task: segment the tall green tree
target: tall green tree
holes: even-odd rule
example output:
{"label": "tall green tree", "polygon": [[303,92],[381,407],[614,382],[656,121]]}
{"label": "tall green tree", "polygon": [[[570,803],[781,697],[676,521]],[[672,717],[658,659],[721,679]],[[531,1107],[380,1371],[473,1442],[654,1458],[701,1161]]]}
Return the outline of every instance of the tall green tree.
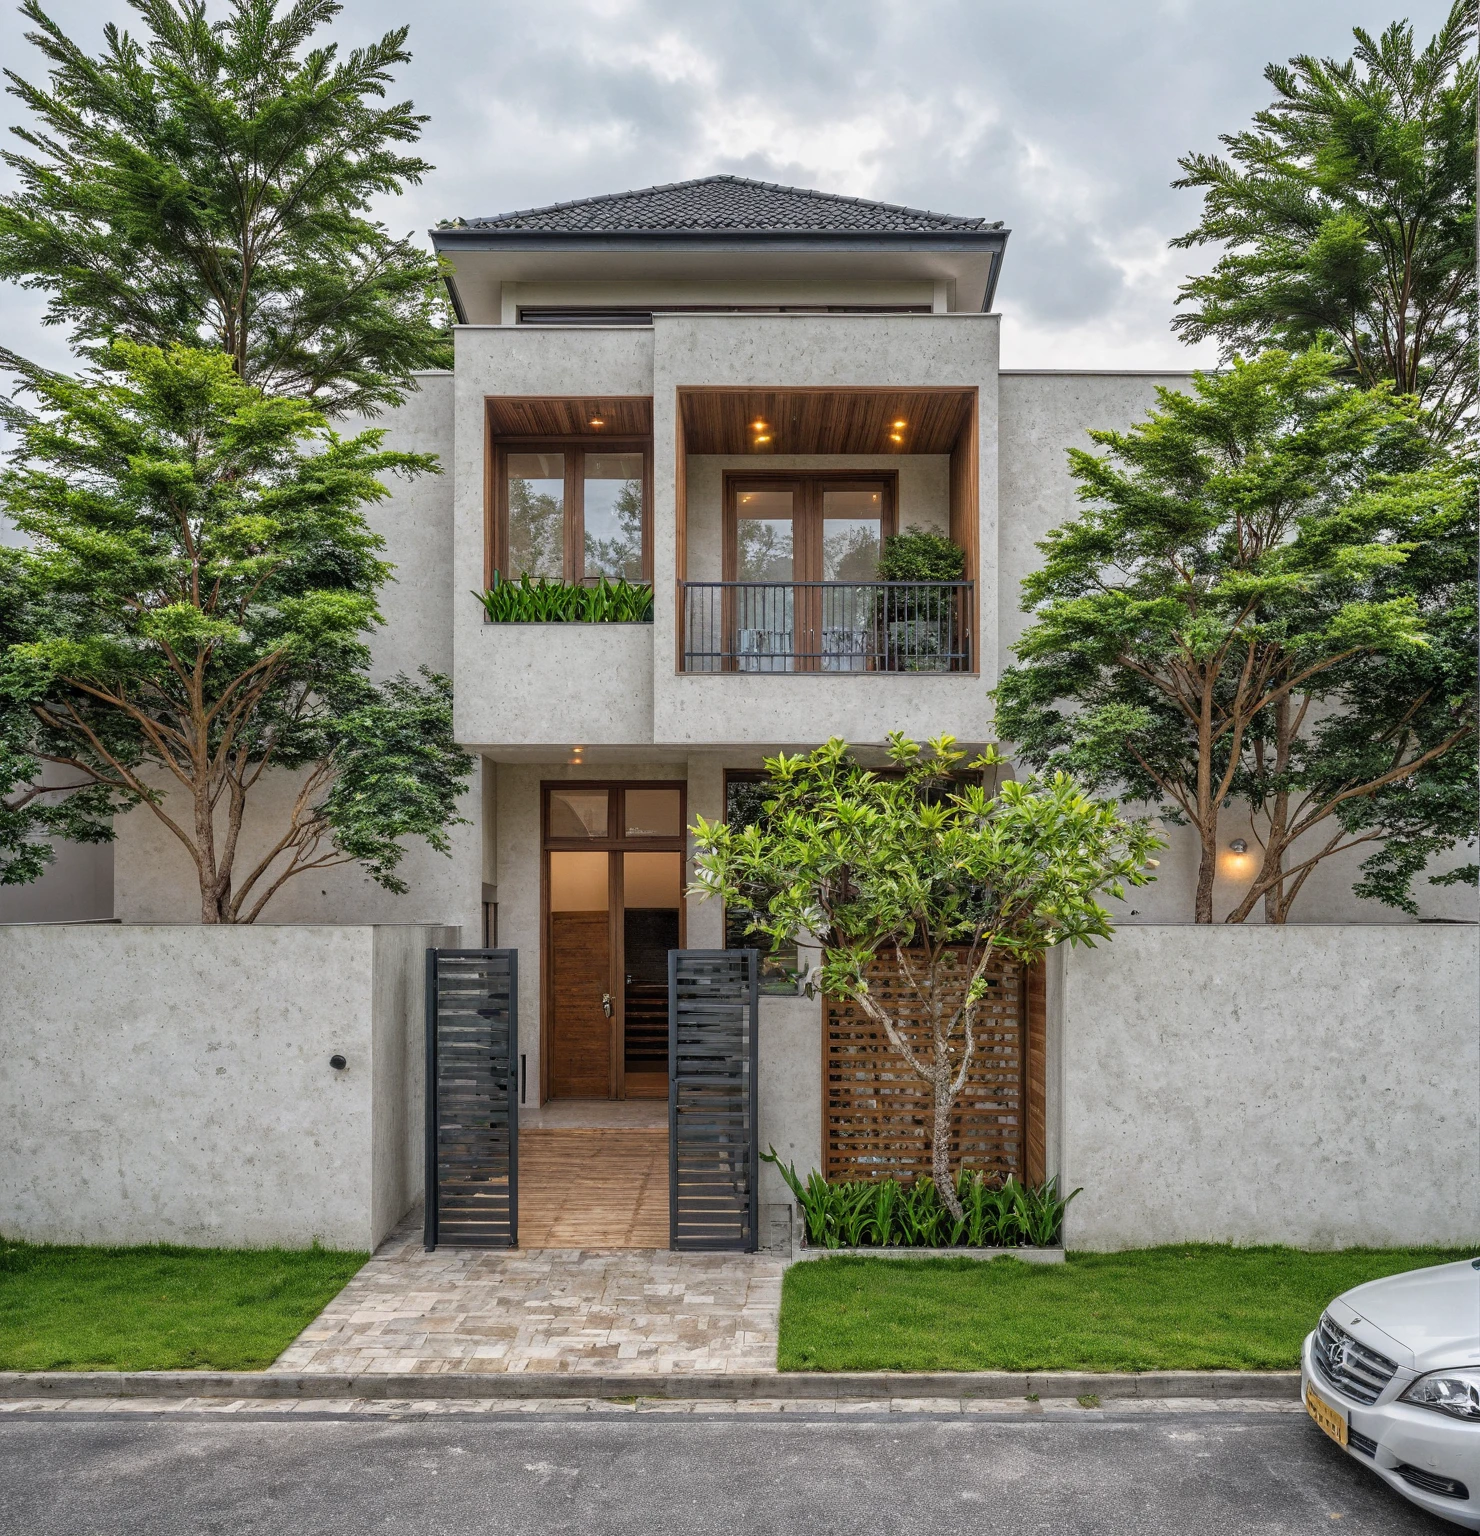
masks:
{"label": "tall green tree", "polygon": [[1069,452],[1084,511],[1040,543],[1045,563],[1024,581],[1024,606],[1033,616],[996,691],[996,729],[1030,765],[1069,769],[1128,800],[1160,801],[1164,816],[1195,829],[1200,851],[1192,918],[1211,923],[1223,818],[1235,800],[1255,816],[1264,856],[1229,918],[1241,922],[1262,899],[1267,920],[1281,921],[1318,862],[1363,843],[1383,842],[1363,893],[1405,904],[1408,880],[1427,859],[1469,836],[1475,824],[1475,676],[1473,475],[1422,438],[1412,402],[1344,386],[1334,357],[1316,350],[1296,356],[1274,351],[1219,375],[1196,375],[1192,394],[1159,390],[1159,410],[1127,432],[1091,432],[1105,453]]}
{"label": "tall green tree", "polygon": [[1204,192],[1203,217],[1174,247],[1221,246],[1224,250],[1211,271],[1182,285],[1174,327],[1187,341],[1218,340],[1226,360],[1272,345],[1296,352],[1318,342],[1340,351],[1348,378],[1365,388],[1387,381],[1400,393],[1417,395],[1442,436],[1472,413],[1476,399],[1476,0],[1456,0],[1440,33],[1418,50],[1411,24],[1395,22],[1377,38],[1358,28],[1354,56],[1344,61],[1302,55],[1264,71],[1276,97],[1245,130],[1221,137],[1225,155],[1192,153],[1179,161],[1185,174],[1173,185]]}
{"label": "tall green tree", "polygon": [[[453,741],[449,683],[437,675],[372,682],[368,637],[380,620],[376,596],[391,572],[360,508],[389,494],[384,478],[432,469],[426,457],[384,450],[379,430],[340,438],[308,401],[269,397],[238,378],[224,353],[116,341],[93,374],[78,380],[28,367],[23,376],[38,408],[5,407],[2,418],[21,440],[16,462],[0,479],[0,506],[30,540],[7,567],[30,618],[0,656],[0,699],[11,722],[22,707],[35,725],[35,751],[99,794],[144,807],[176,839],[196,869],[202,923],[252,922],[287,881],[352,861],[390,891],[406,889],[396,872],[409,837],[443,851],[472,763]],[[296,797],[277,821],[248,826],[248,807],[270,770],[295,773]]]}
{"label": "tall green tree", "polygon": [[210,20],[204,0],[129,0],[144,25],[141,39],[108,25],[97,57],[64,34],[35,0],[25,0],[28,35],[49,64],[44,84],[8,69],[9,90],[32,112],[36,125],[13,129],[24,148],[5,152],[18,189],[0,198],[0,277],[49,294],[46,323],[65,326],[83,349],[120,337],[163,347],[178,343],[221,348],[243,380],[272,394],[311,397],[327,414],[374,411],[401,398],[414,370],[446,365],[450,352],[436,259],[367,216],[371,199],[418,183],[431,167],[403,149],[418,138],[424,122],[408,102],[383,102],[394,68],[407,60],[405,27],[345,56],[314,38],[343,8],[333,0],[231,0],[221,21]]}
{"label": "tall green tree", "polygon": [[[1087,944],[1111,934],[1109,917],[1095,897],[1145,883],[1159,842],[1143,822],[1126,822],[1110,804],[1088,798],[1066,774],[1038,782],[1007,782],[993,795],[984,779],[1001,760],[989,752],[968,765],[981,781],[964,779],[965,758],[949,736],[921,746],[892,732],[887,775],[868,770],[835,738],[806,755],[769,758],[763,814],[743,827],[696,819],[695,894],[720,897],[775,949],[805,941],[822,946],[821,987],[828,995],[854,1001],[932,1093],[932,1180],[955,1220],[963,1217],[950,1157],[950,1114],[975,1058],[977,1016],[989,993],[988,971],[1003,958],[1031,963],[1056,943]],[[892,957],[905,981],[897,1001],[871,989],[869,968],[879,956]],[[907,1021],[924,1018],[928,1027],[916,1034]]]}

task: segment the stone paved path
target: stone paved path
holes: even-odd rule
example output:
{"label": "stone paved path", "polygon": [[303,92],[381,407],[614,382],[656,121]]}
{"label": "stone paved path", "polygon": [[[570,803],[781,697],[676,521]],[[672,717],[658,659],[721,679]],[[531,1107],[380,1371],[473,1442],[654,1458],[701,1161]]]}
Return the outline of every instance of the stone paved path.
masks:
{"label": "stone paved path", "polygon": [[349,1285],[276,1361],[271,1370],[340,1373],[541,1372],[725,1372],[750,1374],[775,1371],[783,1261],[761,1255],[676,1254],[666,1250],[423,1250],[418,1212],[400,1226]]}

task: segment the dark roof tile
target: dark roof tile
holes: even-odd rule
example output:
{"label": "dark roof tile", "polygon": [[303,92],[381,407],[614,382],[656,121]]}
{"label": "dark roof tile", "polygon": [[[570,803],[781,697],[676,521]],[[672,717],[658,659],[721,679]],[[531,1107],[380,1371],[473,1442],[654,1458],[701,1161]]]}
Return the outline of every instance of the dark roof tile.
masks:
{"label": "dark roof tile", "polygon": [[576,233],[705,232],[822,234],[832,232],[859,233],[923,232],[998,228],[982,218],[963,218],[867,200],[767,183],[730,175],[713,176],[459,222],[459,227],[480,230],[537,231]]}

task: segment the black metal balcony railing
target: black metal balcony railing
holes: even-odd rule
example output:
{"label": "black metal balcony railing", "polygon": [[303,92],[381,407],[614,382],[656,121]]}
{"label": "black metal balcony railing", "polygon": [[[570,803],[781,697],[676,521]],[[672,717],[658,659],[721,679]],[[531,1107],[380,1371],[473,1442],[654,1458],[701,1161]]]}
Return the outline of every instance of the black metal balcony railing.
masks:
{"label": "black metal balcony railing", "polygon": [[971,670],[972,582],[882,582],[681,582],[682,666],[683,672],[828,673],[896,672],[923,673],[963,672]]}

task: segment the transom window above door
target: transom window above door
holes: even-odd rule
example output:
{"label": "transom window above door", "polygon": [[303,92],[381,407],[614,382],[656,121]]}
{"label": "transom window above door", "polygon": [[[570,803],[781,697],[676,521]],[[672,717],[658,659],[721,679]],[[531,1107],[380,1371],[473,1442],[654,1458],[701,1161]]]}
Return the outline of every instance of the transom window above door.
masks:
{"label": "transom window above door", "polygon": [[595,582],[601,578],[651,581],[648,451],[645,443],[603,442],[598,448],[576,442],[501,444],[494,456],[494,501],[490,543],[490,567],[511,580],[523,574],[568,582]]}
{"label": "transom window above door", "polygon": [[875,582],[884,539],[895,531],[895,476],[865,477],[835,473],[727,476],[725,574],[727,582]]}

